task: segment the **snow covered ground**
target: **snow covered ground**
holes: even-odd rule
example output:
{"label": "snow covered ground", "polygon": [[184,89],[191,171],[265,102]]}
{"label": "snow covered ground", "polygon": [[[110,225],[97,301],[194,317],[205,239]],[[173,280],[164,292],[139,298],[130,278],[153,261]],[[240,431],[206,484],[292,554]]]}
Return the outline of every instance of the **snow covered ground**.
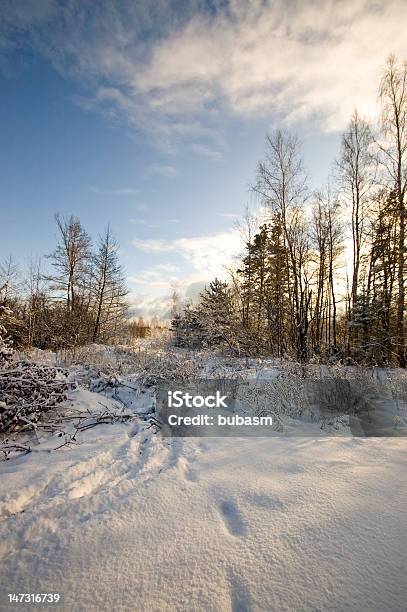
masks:
{"label": "snow covered ground", "polygon": [[[163,439],[145,420],[136,418],[130,422],[99,426],[80,433],[78,444],[50,453],[45,450],[57,444],[52,436],[31,453],[0,463],[0,610],[34,609],[42,606],[7,604],[8,593],[61,592],[60,609],[71,611],[301,611],[401,611],[407,609],[407,560],[405,438],[297,437]],[[80,388],[72,394],[72,406],[79,410],[100,407],[101,394]],[[110,410],[118,410],[117,399],[103,396],[103,404]],[[145,413],[149,395],[136,401],[136,409]]]}

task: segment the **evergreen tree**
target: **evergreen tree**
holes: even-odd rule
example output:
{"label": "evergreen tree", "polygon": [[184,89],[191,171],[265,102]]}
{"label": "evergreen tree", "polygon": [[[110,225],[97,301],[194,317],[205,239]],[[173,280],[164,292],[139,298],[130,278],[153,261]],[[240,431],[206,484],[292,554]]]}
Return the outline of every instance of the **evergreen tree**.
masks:
{"label": "evergreen tree", "polygon": [[202,319],[200,310],[188,303],[184,308],[182,312],[176,314],[172,321],[171,328],[174,334],[174,343],[176,347],[192,349],[202,348],[204,339]]}
{"label": "evergreen tree", "polygon": [[236,324],[237,320],[236,311],[233,302],[232,293],[226,282],[221,282],[216,278],[202,294],[199,309],[199,315],[202,323],[204,343],[208,346],[213,347],[221,347],[236,348]]}
{"label": "evergreen tree", "polygon": [[288,287],[288,276],[289,272],[286,265],[287,259],[285,252],[281,215],[278,213],[273,216],[269,231],[268,258],[268,275],[266,300],[267,304],[267,321],[269,340],[269,349],[277,356],[282,356],[287,350],[287,340],[285,331],[289,314]]}

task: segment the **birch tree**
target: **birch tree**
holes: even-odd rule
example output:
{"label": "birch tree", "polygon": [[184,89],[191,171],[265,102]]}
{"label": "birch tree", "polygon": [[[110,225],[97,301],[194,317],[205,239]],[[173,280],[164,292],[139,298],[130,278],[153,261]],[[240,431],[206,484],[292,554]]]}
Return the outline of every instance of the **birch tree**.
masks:
{"label": "birch tree", "polygon": [[307,198],[307,185],[301,153],[301,146],[297,137],[279,129],[266,137],[266,153],[265,160],[258,165],[257,180],[253,188],[260,196],[264,205],[270,208],[272,212],[280,214],[283,233],[284,248],[287,269],[289,270],[288,289],[291,308],[291,336],[296,347],[297,357],[301,360],[307,359],[308,347],[309,309],[311,296],[306,276],[305,268],[307,261],[307,239],[304,222],[303,206]]}
{"label": "birch tree", "polygon": [[349,313],[353,314],[358,305],[358,294],[361,256],[367,240],[369,199],[375,179],[374,166],[374,158],[372,152],[373,137],[369,124],[359,116],[358,112],[355,110],[350,121],[348,128],[342,137],[340,157],[336,163],[340,185],[346,201],[350,202],[351,214],[352,254],[352,270]]}

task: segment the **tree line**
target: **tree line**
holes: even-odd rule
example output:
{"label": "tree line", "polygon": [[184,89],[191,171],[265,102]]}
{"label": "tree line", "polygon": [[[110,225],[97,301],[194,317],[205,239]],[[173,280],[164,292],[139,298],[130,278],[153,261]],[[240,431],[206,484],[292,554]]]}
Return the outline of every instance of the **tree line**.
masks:
{"label": "tree line", "polygon": [[391,56],[385,66],[379,88],[380,120],[373,126],[355,111],[341,140],[340,150],[328,185],[316,193],[310,190],[304,168],[300,142],[296,135],[279,129],[267,136],[265,157],[258,165],[256,179],[252,187],[265,211],[260,222],[248,214],[241,228],[244,248],[239,266],[230,271],[230,282],[213,281],[203,294],[197,306],[189,304],[174,317],[172,325],[177,346],[227,348],[241,354],[266,354],[280,357],[285,356],[302,361],[328,359],[357,363],[406,365],[406,299],[405,292],[407,149],[407,64]]}
{"label": "tree line", "polygon": [[43,261],[39,259],[31,261],[25,280],[21,280],[20,271],[11,257],[0,265],[0,304],[2,311],[0,323],[16,347],[36,347],[42,349],[73,349],[78,346],[93,342],[108,343],[119,340],[124,335],[128,321],[127,292],[124,273],[118,254],[119,245],[113,236],[109,225],[95,244],[77,217],[63,218],[56,214],[55,218],[58,235],[58,241],[54,251],[45,257],[49,262],[48,271],[44,271]]}

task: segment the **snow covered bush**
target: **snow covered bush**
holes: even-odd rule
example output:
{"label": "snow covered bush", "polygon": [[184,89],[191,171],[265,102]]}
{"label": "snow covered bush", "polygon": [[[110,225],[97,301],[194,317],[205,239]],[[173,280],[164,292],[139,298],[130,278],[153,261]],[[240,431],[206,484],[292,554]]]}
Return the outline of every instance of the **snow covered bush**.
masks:
{"label": "snow covered bush", "polygon": [[9,367],[0,369],[0,433],[18,432],[24,429],[35,429],[43,414],[53,408],[66,399],[69,386],[66,375],[61,369],[42,365],[38,365],[28,361],[13,362]]}
{"label": "snow covered bush", "polygon": [[5,325],[5,319],[11,317],[12,315],[11,311],[7,308],[0,305],[0,370],[4,367],[11,361],[13,354],[12,341],[8,336],[7,331]]}
{"label": "snow covered bush", "polygon": [[67,373],[58,368],[37,364],[27,360],[18,359],[15,354],[4,324],[6,318],[10,318],[13,313],[4,307],[0,307],[0,433],[7,434],[29,429],[35,429],[43,414],[66,399],[66,393],[69,387],[67,380]]}

